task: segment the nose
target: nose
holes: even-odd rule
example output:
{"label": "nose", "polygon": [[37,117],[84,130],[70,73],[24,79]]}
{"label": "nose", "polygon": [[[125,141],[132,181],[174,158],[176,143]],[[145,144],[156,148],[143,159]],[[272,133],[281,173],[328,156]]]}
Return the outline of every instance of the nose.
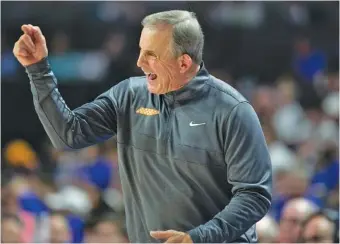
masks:
{"label": "nose", "polygon": [[142,53],[142,51],[139,55],[138,59],[137,60],[137,65],[140,69],[141,68],[144,61],[144,57]]}

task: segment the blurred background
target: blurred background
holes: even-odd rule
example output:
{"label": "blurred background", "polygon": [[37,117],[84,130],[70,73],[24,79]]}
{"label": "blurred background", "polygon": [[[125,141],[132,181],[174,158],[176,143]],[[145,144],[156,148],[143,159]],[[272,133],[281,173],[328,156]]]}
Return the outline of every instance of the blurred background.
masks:
{"label": "blurred background", "polygon": [[196,12],[206,37],[204,57],[205,64],[210,73],[234,86],[252,103],[261,121],[273,164],[274,182],[273,204],[269,214],[257,224],[260,242],[334,242],[338,240],[339,199],[339,33],[339,2],[158,2],[2,2],[1,7],[1,167],[1,178],[2,242],[68,242],[79,243],[129,242],[126,235],[124,219],[124,205],[120,186],[115,137],[102,144],[77,151],[59,151],[53,148],[35,113],[27,75],[12,54],[12,48],[21,34],[21,24],[31,24],[40,26],[47,40],[50,62],[58,80],[61,93],[69,106],[73,109],[92,100],[98,95],[126,78],[142,74],[136,67],[141,21],[144,16],[154,12],[173,9],[184,9]]}

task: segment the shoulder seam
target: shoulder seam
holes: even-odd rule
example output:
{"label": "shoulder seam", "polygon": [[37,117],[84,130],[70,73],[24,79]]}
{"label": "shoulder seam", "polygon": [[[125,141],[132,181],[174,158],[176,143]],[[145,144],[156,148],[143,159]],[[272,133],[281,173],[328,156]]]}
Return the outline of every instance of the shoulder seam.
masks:
{"label": "shoulder seam", "polygon": [[236,110],[236,107],[243,103],[248,103],[249,105],[251,104],[247,101],[242,101],[240,102],[239,102],[235,105],[233,106],[228,115],[227,120],[228,121],[232,112],[234,111],[235,108]]}
{"label": "shoulder seam", "polygon": [[233,98],[240,103],[244,102],[248,102],[247,100],[243,101],[241,101],[234,96],[230,93],[227,91],[220,89],[217,87],[209,83],[205,83],[208,85],[213,88],[226,94]]}
{"label": "shoulder seam", "polygon": [[[245,103],[249,103],[247,104],[252,105],[247,101],[243,101],[239,102],[235,105],[234,105],[227,116],[226,121],[227,124],[229,120],[232,113],[236,108],[237,107],[241,104]],[[223,148],[223,152],[224,154],[226,153]]]}

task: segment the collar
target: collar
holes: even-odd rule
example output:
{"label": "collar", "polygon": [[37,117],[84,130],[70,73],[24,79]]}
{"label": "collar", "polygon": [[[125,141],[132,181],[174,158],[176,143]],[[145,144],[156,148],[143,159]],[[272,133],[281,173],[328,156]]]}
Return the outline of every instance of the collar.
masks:
{"label": "collar", "polygon": [[205,66],[203,60],[201,64],[200,63],[200,68],[195,77],[194,77],[184,86],[177,90],[164,94],[164,97],[172,101],[182,101],[190,98],[202,91],[206,81],[209,79],[209,74]]}

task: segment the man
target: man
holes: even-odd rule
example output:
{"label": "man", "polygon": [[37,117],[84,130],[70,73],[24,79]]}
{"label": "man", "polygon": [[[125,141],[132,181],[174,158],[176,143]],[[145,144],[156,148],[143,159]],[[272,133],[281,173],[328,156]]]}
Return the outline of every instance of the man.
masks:
{"label": "man", "polygon": [[123,230],[123,224],[120,218],[122,218],[116,214],[111,213],[109,212],[105,212],[104,214],[97,219],[97,223],[93,226],[93,231],[95,235],[95,242],[98,243],[125,243],[126,241]]}
{"label": "man", "polygon": [[176,10],[158,13],[148,16],[142,22],[143,28],[140,40],[140,53],[137,64],[144,72],[145,76],[126,79],[98,97],[95,101],[84,105],[72,111],[66,105],[57,88],[57,81],[48,62],[45,38],[38,27],[29,25],[22,25],[23,34],[15,45],[14,53],[29,75],[36,111],[47,133],[56,147],[73,149],[82,148],[108,139],[117,134],[120,174],[126,211],[128,236],[131,242],[150,242],[161,241],[182,243],[199,242],[255,242],[257,238],[254,224],[267,213],[271,203],[271,163],[262,130],[256,113],[244,97],[227,84],[209,74],[202,61],[204,37],[200,26],[193,13]]}
{"label": "man", "polygon": [[22,222],[18,216],[14,214],[5,214],[1,216],[1,243],[23,243],[24,241],[22,234],[24,231],[24,226]]}
{"label": "man", "polygon": [[318,211],[318,207],[312,202],[306,199],[302,198],[296,198],[287,202],[283,209],[282,216],[280,221],[279,228],[278,243],[294,243],[298,242],[298,241],[302,226],[302,224],[307,218],[313,214]]}
{"label": "man", "polygon": [[53,243],[70,243],[71,237],[71,230],[67,219],[63,214],[55,212],[51,214],[48,223],[49,221],[49,225],[48,236],[49,240],[46,242]]}
{"label": "man", "polygon": [[304,223],[304,225],[302,229],[301,238],[303,243],[334,243],[335,232],[336,230],[335,223],[325,214],[321,212],[317,212],[309,217]]}
{"label": "man", "polygon": [[274,219],[269,215],[268,214],[258,222],[256,224],[256,229],[258,237],[258,242],[261,243],[276,243],[276,240],[278,232],[278,226]]}

